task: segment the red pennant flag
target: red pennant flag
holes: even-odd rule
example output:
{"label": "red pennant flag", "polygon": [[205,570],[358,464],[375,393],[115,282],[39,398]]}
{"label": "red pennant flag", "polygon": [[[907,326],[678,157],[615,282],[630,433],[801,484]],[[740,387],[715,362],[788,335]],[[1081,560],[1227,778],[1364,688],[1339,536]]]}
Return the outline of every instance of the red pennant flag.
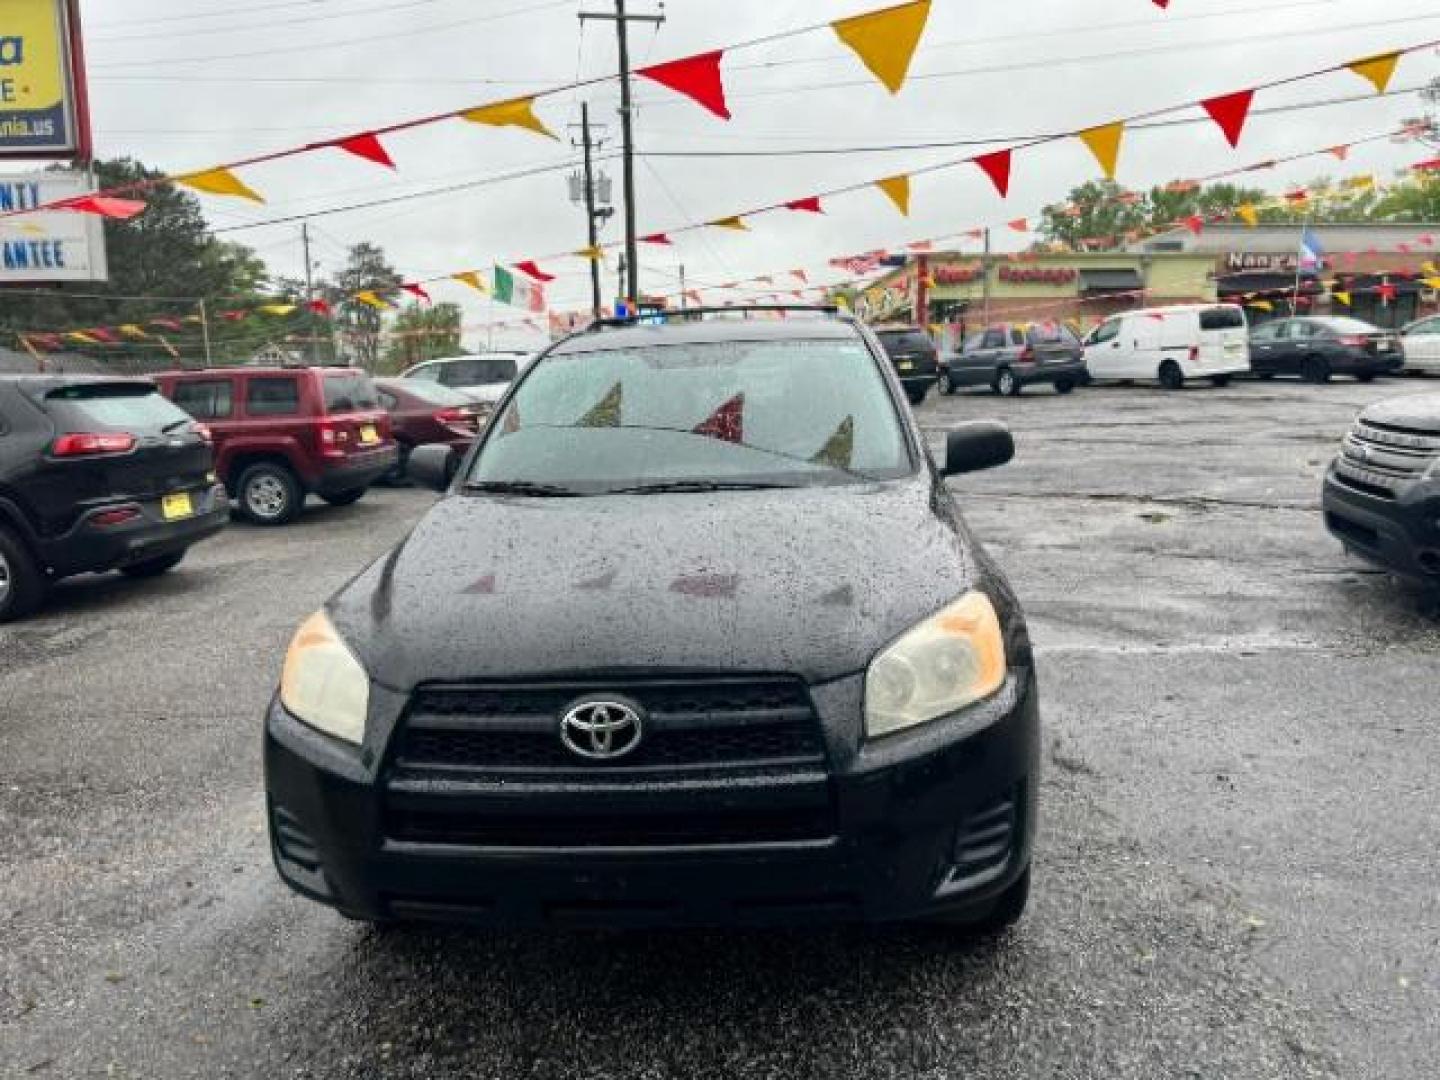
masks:
{"label": "red pennant flag", "polygon": [[1400,242],[1395,245],[1398,251],[1404,254],[1409,254],[1414,250],[1411,244],[1407,242]]}
{"label": "red pennant flag", "polygon": [[172,318],[159,317],[148,320],[151,325],[157,326],[174,331],[182,331],[185,327],[179,320]]}
{"label": "red pennant flag", "polygon": [[415,296],[427,304],[433,302],[427,291],[419,283],[409,283],[400,285],[401,289]]}
{"label": "red pennant flag", "polygon": [[665,233],[657,233],[639,238],[640,242],[661,245],[672,245],[671,239]]}
{"label": "red pennant flag", "polygon": [[815,213],[823,213],[820,197],[812,196],[784,203],[785,208],[796,211]]}
{"label": "red pennant flag", "polygon": [[684,295],[689,300],[699,306],[702,302],[701,294],[695,290],[687,290]]}
{"label": "red pennant flag", "polygon": [[790,272],[792,276],[793,276],[803,283],[808,284],[808,275],[804,269],[795,269]]}
{"label": "red pennant flag", "polygon": [[1233,149],[1238,146],[1254,96],[1255,91],[1251,89],[1205,100],[1200,104],[1221,129]]}
{"label": "red pennant flag", "polygon": [[60,208],[76,212],[89,213],[116,220],[129,220],[145,210],[147,206],[146,202],[99,195],[87,195],[65,202]]}
{"label": "red pennant flag", "polygon": [[1327,151],[1340,160],[1343,161],[1347,160],[1351,149],[1350,145],[1339,145],[1331,148]]}
{"label": "red pennant flag", "polygon": [[1417,171],[1440,171],[1440,157],[1438,157],[1417,163],[1411,166],[1411,169]]}
{"label": "red pennant flag", "polygon": [[107,328],[100,327],[88,329],[82,332],[102,342],[111,343],[117,343],[119,340],[117,336]]}
{"label": "red pennant flag", "polygon": [[1029,232],[1028,219],[1024,218],[1018,218],[1008,222],[1008,227],[1017,232]]}
{"label": "red pennant flag", "polygon": [[726,103],[720,64],[723,51],[717,50],[690,57],[639,69],[634,73],[652,80],[690,98],[712,113],[728,121],[732,117]]}
{"label": "red pennant flag", "polygon": [[743,425],[744,403],[744,393],[741,392],[720,405],[706,420],[692,429],[692,433],[707,436],[736,444],[744,442]]}
{"label": "red pennant flag", "polygon": [[974,228],[966,231],[963,235],[968,238],[973,239],[983,239],[985,232],[985,230],[981,228]]}
{"label": "red pennant flag", "polygon": [[1157,6],[1163,10],[1167,10],[1169,5],[1170,0],[1153,0],[1156,6]]}
{"label": "red pennant flag", "polygon": [[235,322],[241,321],[247,316],[247,312],[242,310],[228,310],[220,312],[220,316],[224,321]]}
{"label": "red pennant flag", "polygon": [[999,151],[979,156],[973,159],[974,163],[980,167],[992,181],[1002,197],[1008,197],[1011,173],[1012,153],[1010,149]]}
{"label": "red pennant flag", "polygon": [[1387,282],[1377,286],[1375,291],[1384,304],[1394,301],[1397,297],[1398,291],[1396,286]]}
{"label": "red pennant flag", "polygon": [[906,244],[907,249],[919,252],[927,252],[933,250],[934,246],[932,241],[916,241]]}
{"label": "red pennant flag", "polygon": [[554,276],[543,272],[532,259],[512,264],[517,268],[530,277],[542,283],[547,283],[554,280]]}
{"label": "red pennant flag", "polygon": [[308,302],[306,305],[307,309],[315,313],[328,318],[333,313],[330,306],[324,299],[317,299]]}
{"label": "red pennant flag", "polygon": [[1196,214],[1189,216],[1183,220],[1184,226],[1195,235],[1198,236],[1202,234],[1205,224],[1205,219],[1203,215]]}
{"label": "red pennant flag", "polygon": [[368,132],[339,140],[331,144],[365,160],[394,169],[394,163],[376,135]]}
{"label": "red pennant flag", "polygon": [[1434,242],[1434,235],[1430,233],[1426,233],[1418,236],[1418,242],[1427,247],[1433,246]]}

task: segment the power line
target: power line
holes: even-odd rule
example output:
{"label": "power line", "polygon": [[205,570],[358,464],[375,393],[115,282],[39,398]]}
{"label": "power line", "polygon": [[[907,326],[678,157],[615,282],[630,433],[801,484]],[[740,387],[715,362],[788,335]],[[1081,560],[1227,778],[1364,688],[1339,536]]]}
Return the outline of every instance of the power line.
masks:
{"label": "power line", "polygon": [[[165,42],[178,38],[228,34],[249,30],[268,33],[275,27],[321,22],[333,22],[338,18],[350,19],[376,13],[392,13],[418,7],[448,2],[448,0],[397,0],[397,2],[346,11],[342,15],[330,14],[302,16],[286,19],[268,19],[257,25],[251,14],[256,9],[252,8],[243,13],[231,11],[230,15],[242,15],[243,22],[225,26],[201,28],[193,30],[162,30]],[[86,34],[86,44],[137,41],[156,42],[155,32],[141,34],[125,35]],[[287,7],[292,5],[282,4],[274,7]],[[313,8],[313,4],[305,5]]]}

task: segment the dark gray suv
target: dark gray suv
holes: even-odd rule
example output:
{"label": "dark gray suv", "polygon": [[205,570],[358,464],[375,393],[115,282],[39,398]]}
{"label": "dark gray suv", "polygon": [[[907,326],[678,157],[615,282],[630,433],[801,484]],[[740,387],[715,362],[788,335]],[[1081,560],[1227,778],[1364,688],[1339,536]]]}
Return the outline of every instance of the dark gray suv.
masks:
{"label": "dark gray suv", "polygon": [[1083,347],[1078,337],[1065,325],[1051,322],[1031,324],[1000,324],[965,337],[960,353],[949,357],[942,371],[940,387],[942,393],[953,393],[956,388],[989,386],[996,394],[1016,396],[1028,385],[1050,383],[1061,394],[1067,394],[1084,381]]}

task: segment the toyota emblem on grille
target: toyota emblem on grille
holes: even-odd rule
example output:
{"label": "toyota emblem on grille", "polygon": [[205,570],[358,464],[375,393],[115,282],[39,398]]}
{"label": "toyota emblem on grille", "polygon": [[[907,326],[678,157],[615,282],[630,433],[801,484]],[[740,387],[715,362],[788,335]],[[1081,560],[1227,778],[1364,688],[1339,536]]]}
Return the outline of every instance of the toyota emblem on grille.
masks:
{"label": "toyota emblem on grille", "polygon": [[590,760],[613,760],[628,754],[640,744],[643,736],[643,722],[638,710],[620,701],[595,699],[584,701],[571,707],[561,720],[560,729],[561,742],[573,753]]}

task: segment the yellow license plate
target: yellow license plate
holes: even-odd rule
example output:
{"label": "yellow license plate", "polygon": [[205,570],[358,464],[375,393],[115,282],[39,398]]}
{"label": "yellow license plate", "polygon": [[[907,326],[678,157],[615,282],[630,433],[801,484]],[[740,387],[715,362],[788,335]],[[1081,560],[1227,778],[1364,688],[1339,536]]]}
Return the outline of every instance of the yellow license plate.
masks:
{"label": "yellow license plate", "polygon": [[175,520],[191,516],[194,512],[191,494],[184,492],[165,495],[162,499],[162,513],[165,520]]}
{"label": "yellow license plate", "polygon": [[379,437],[377,429],[374,425],[361,425],[360,432],[360,440],[362,444],[373,444],[379,442]]}

